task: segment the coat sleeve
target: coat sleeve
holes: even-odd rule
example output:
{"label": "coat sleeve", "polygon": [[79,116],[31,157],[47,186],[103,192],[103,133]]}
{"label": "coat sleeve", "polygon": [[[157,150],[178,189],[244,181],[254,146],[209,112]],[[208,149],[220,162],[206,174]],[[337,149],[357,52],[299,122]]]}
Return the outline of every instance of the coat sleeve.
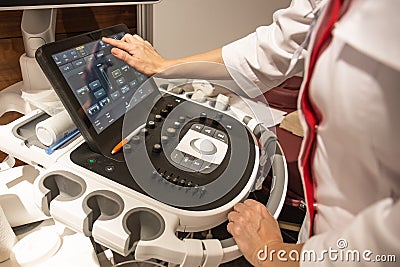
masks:
{"label": "coat sleeve", "polygon": [[315,266],[317,264],[324,267],[339,266],[369,266],[368,264],[375,266],[391,267],[397,266],[400,259],[400,229],[399,225],[400,219],[400,203],[399,199],[391,198],[386,198],[370,206],[356,216],[350,225],[343,229],[332,230],[312,237],[305,242],[302,251],[301,267]]}
{"label": "coat sleeve", "polygon": [[[276,11],[273,17],[273,22],[271,25],[258,27],[255,32],[245,37],[223,47],[222,54],[224,62],[233,78],[238,84],[250,97],[254,97],[278,85],[288,78],[285,74],[289,66],[289,64],[295,52],[304,41],[310,28],[310,25],[313,19],[311,12],[313,8],[309,0],[293,0],[288,8]],[[307,52],[304,50],[294,69],[291,73],[295,74],[303,71],[304,61]],[[254,89],[254,84],[258,87]],[[248,79],[246,82],[244,78]]]}

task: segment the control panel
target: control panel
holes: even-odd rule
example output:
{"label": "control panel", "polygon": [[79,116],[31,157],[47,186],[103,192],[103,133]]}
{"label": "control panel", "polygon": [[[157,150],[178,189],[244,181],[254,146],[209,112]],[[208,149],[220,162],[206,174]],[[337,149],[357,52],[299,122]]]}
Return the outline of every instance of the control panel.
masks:
{"label": "control panel", "polygon": [[125,115],[123,130],[123,137],[135,131],[136,135],[130,137],[128,142],[123,146],[124,161],[120,162],[90,150],[88,146],[83,144],[71,153],[71,160],[75,163],[129,188],[149,196],[166,204],[188,210],[208,210],[222,206],[236,197],[246,185],[248,180],[259,164],[255,161],[255,144],[252,134],[238,121],[227,114],[173,94],[164,93],[156,95],[152,102],[153,106],[143,104],[129,110]]}

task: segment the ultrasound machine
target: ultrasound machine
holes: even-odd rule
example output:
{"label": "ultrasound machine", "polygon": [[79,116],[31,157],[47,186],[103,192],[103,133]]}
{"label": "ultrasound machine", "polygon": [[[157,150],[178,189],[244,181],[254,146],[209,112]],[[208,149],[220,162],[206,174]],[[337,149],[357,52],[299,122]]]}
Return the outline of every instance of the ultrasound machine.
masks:
{"label": "ultrasound machine", "polygon": [[[239,258],[241,254],[233,239],[229,236],[201,238],[189,237],[188,233],[207,231],[226,223],[227,215],[234,205],[257,193],[257,189],[267,186],[270,194],[264,196],[266,205],[276,219],[280,213],[286,193],[287,181],[287,171],[285,157],[275,136],[268,128],[257,122],[251,114],[237,114],[228,106],[217,108],[211,97],[203,101],[194,101],[189,94],[181,90],[166,90],[172,86],[165,77],[147,77],[111,55],[111,46],[100,39],[104,36],[120,39],[129,31],[124,24],[104,29],[44,45],[36,53],[36,59],[56,92],[81,135],[50,155],[43,152],[43,146],[35,143],[10,149],[28,163],[39,165],[45,170],[34,181],[34,202],[46,215],[119,254],[125,256],[133,254],[136,260],[158,259],[179,266],[215,266]],[[37,123],[48,116],[39,111],[34,111],[9,126],[15,140],[25,139],[24,144],[30,143],[24,136]],[[122,141],[122,149],[114,154],[110,152]]]}

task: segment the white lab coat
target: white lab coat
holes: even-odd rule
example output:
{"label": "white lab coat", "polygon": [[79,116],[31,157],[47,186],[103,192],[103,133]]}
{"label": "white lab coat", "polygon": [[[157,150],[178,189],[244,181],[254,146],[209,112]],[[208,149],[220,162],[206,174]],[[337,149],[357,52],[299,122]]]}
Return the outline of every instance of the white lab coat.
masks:
{"label": "white lab coat", "polygon": [[[317,130],[316,148],[313,161],[314,185],[316,204],[316,214],[314,228],[315,235],[306,241],[309,223],[307,215],[299,241],[305,242],[303,250],[314,250],[319,258],[322,254],[325,258],[318,266],[365,266],[368,259],[375,260],[376,255],[395,255],[398,263],[400,259],[400,84],[400,0],[353,0],[348,11],[335,26],[331,44],[318,60],[310,86],[310,97],[322,114],[322,120]],[[275,13],[273,25],[258,28],[256,32],[223,48],[223,58],[226,65],[239,71],[255,83],[263,92],[277,85],[287,78],[285,74],[292,56],[305,37],[312,19],[303,16],[312,10],[309,0],[293,0],[289,8]],[[323,251],[331,248],[346,253],[350,250],[358,250],[361,254],[360,262],[329,259]],[[308,69],[307,51],[303,51],[302,55],[306,60],[300,59],[291,74]],[[387,263],[371,262],[376,266],[398,266],[397,262]],[[244,84],[250,96],[255,96],[258,91]],[[315,260],[301,262],[301,266],[315,266]],[[366,259],[361,258],[366,250],[372,251],[372,255],[367,252]],[[338,246],[337,242],[342,239],[346,240]],[[347,243],[347,247],[342,249],[338,247]],[[304,119],[301,114],[301,120],[306,130]],[[314,39],[311,35],[311,46]]]}

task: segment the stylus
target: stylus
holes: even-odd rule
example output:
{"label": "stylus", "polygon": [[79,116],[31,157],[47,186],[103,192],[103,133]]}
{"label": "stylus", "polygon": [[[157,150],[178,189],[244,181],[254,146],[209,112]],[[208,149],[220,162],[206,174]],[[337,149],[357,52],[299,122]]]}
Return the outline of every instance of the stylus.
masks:
{"label": "stylus", "polygon": [[111,154],[114,154],[121,150],[124,145],[129,142],[132,138],[133,137],[137,135],[140,131],[140,130],[146,126],[146,124],[144,124],[140,126],[132,132],[126,137],[121,141],[112,149]]}
{"label": "stylus", "polygon": [[80,130],[76,129],[72,131],[59,140],[57,141],[52,145],[48,147],[45,151],[46,153],[50,155],[51,154],[56,150],[66,143],[71,140],[78,134],[79,134],[79,131]]}

